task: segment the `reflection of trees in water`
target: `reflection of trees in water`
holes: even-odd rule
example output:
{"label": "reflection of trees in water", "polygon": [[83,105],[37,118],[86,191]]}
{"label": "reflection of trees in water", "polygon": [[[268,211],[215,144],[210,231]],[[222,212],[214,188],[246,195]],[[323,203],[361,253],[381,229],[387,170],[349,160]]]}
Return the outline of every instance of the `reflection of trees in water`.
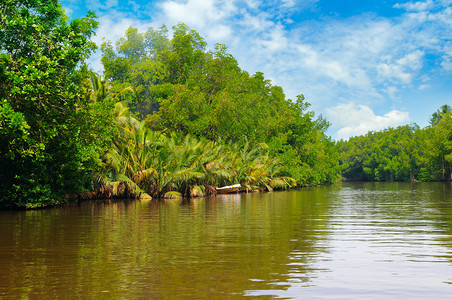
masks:
{"label": "reflection of trees in water", "polygon": [[[67,296],[88,295],[121,298],[135,297],[170,298],[175,295],[195,298],[222,297],[227,298],[236,293],[240,295],[256,292],[265,295],[284,289],[296,282],[302,286],[316,283],[312,280],[323,275],[321,267],[330,266],[325,261],[334,258],[334,240],[340,238],[359,238],[361,242],[383,243],[388,252],[394,247],[407,246],[404,251],[416,255],[427,249],[432,251],[429,258],[451,260],[442,246],[449,248],[452,231],[452,199],[451,186],[447,183],[344,183],[327,187],[308,188],[296,191],[219,196],[215,198],[140,202],[93,202],[53,209],[33,211],[1,212],[0,269],[0,293],[27,298],[39,295]],[[354,230],[354,237],[347,236],[346,230]],[[409,259],[421,260],[426,258],[413,256]]]}
{"label": "reflection of trees in water", "polygon": [[402,182],[390,183],[367,183],[344,183],[341,197],[343,201],[342,209],[338,213],[344,215],[356,217],[349,217],[349,223],[356,222],[354,227],[358,229],[358,223],[367,230],[368,238],[393,247],[405,247],[406,251],[405,255],[414,261],[442,261],[446,259],[452,262],[452,257],[443,254],[451,251],[445,251],[441,247],[451,248],[452,228],[452,187],[450,183],[437,182],[433,183],[406,183]]}
{"label": "reflection of trees in water", "polygon": [[[441,246],[451,247],[452,225],[452,196],[450,183],[344,183],[340,185],[310,188],[294,191],[218,196],[214,198],[140,202],[93,202],[53,209],[32,211],[1,212],[0,243],[0,293],[27,298],[39,295],[67,296],[88,295],[118,298],[138,297],[169,298],[173,296],[201,298],[241,295],[246,291],[261,291],[265,296],[287,287],[296,280],[300,285],[311,284],[313,279],[322,276],[325,259],[334,259],[334,252],[330,251],[337,229],[363,230],[375,242],[388,240],[391,236],[395,237],[392,243],[417,243],[426,247],[436,242],[435,255],[444,250]],[[451,260],[446,251],[442,259]],[[428,240],[419,241],[418,236]]]}
{"label": "reflection of trees in water", "polygon": [[[449,247],[452,233],[452,204],[451,185],[443,183],[344,183],[327,187],[308,188],[296,191],[219,196],[215,198],[140,202],[93,202],[53,209],[33,211],[1,212],[0,271],[0,293],[27,298],[43,295],[66,296],[88,295],[118,298],[139,297],[170,298],[175,295],[195,298],[228,297],[235,293],[240,295],[252,293],[267,295],[286,288],[295,282],[302,286],[316,283],[312,280],[324,273],[319,268],[331,265],[324,260],[334,259],[333,243],[336,238],[350,238],[344,230],[355,230],[354,237],[365,243],[367,237],[374,243],[382,242],[387,247],[406,245],[419,247],[411,254],[419,254],[426,249],[431,249],[430,258],[450,260],[442,246]],[[424,257],[410,257],[420,260]],[[338,237],[337,230],[342,230]]]}
{"label": "reflection of trees in water", "polygon": [[435,183],[434,193],[429,198],[429,202],[430,206],[434,211],[428,215],[431,219],[437,230],[439,230],[439,234],[436,234],[436,241],[440,242],[444,246],[448,248],[448,251],[444,251],[442,258],[452,263],[452,242],[451,244],[452,236],[452,183],[448,182],[446,183]]}
{"label": "reflection of trees in water", "polygon": [[192,296],[199,298],[237,293],[241,294],[244,290],[271,288],[268,282],[285,282],[288,274],[295,270],[309,278],[312,264],[321,249],[316,245],[322,237],[327,218],[327,200],[321,188],[277,193],[217,196],[217,198],[162,202],[94,202],[42,211],[16,212],[7,229],[10,233],[4,240],[10,258],[3,270],[17,270],[16,275],[8,276],[0,271],[4,286],[12,294],[27,297],[40,294],[51,295],[108,295],[116,297],[137,296],[164,298],[176,295]]}

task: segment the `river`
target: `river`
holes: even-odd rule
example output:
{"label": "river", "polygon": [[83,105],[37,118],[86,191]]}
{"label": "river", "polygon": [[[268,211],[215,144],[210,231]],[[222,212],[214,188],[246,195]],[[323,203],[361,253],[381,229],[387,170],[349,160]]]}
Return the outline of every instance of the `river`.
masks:
{"label": "river", "polygon": [[281,192],[232,195],[220,195],[215,198],[159,201],[93,201],[42,210],[18,211],[0,211],[0,299],[12,299],[98,298],[103,299],[233,299],[237,298],[330,299],[449,299],[452,291],[452,183],[342,183],[333,185]]}

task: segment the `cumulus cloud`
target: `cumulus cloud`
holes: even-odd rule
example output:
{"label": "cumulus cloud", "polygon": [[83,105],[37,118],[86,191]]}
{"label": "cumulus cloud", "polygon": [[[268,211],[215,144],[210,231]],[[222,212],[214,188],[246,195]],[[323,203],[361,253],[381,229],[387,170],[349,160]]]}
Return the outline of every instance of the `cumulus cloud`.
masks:
{"label": "cumulus cloud", "polygon": [[201,31],[205,34],[207,34],[207,38],[213,39],[219,41],[223,39],[228,39],[232,33],[229,23],[229,17],[238,11],[234,4],[234,1],[216,0],[198,0],[176,1],[171,0],[161,2],[159,5],[162,10],[163,18],[173,24],[180,22],[183,22],[189,26]]}
{"label": "cumulus cloud", "polygon": [[352,136],[362,135],[367,133],[369,131],[375,131],[384,129],[388,127],[393,127],[398,126],[405,122],[409,121],[409,113],[396,110],[393,110],[381,116],[375,115],[374,111],[369,106],[363,105],[357,105],[353,103],[346,104],[341,104],[335,107],[326,109],[328,117],[334,125],[336,127],[340,128],[337,133],[337,139],[347,139]]}
{"label": "cumulus cloud", "polygon": [[377,68],[379,73],[383,78],[395,80],[405,84],[409,84],[412,80],[412,74],[406,71],[399,65],[394,64],[380,63]]}

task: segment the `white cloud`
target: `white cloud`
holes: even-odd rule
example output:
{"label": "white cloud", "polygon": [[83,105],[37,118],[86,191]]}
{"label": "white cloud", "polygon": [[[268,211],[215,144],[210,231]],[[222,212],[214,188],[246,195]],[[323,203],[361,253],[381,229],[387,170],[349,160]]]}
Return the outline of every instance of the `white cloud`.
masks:
{"label": "white cloud", "polygon": [[128,4],[132,9],[135,12],[139,12],[140,10],[140,5],[136,2],[132,0],[128,0]]}
{"label": "white cloud", "polygon": [[[238,1],[214,0],[169,0],[158,2],[159,11],[152,14],[154,24],[166,24],[171,26],[179,22],[183,22],[200,33],[208,42],[211,47],[216,41],[229,45],[229,50],[237,59],[242,67],[251,73],[262,70],[267,77],[272,77],[289,92],[287,96],[294,98],[303,88],[309,100],[322,109],[346,90],[352,95],[381,100],[386,96],[393,97],[398,90],[397,85],[410,85],[416,80],[424,64],[425,53],[413,44],[422,42],[422,47],[435,45],[439,42],[428,33],[413,35],[412,29],[421,22],[412,15],[430,7],[429,0],[424,4],[416,2],[396,6],[412,11],[411,15],[397,21],[393,21],[368,15],[345,20],[326,23],[297,23],[289,29],[278,21],[281,15],[290,16],[296,2],[297,9],[306,9],[315,5],[317,0],[274,2],[265,2],[257,0]],[[111,24],[107,27],[114,26],[118,28],[121,37],[132,19],[124,21],[118,20],[118,26]],[[443,68],[448,68],[448,59],[444,58]],[[264,6],[271,9],[261,10]],[[388,89],[388,84],[395,88]]]}
{"label": "white cloud", "polygon": [[452,42],[448,42],[443,48],[444,53],[441,59],[442,60],[441,65],[446,72],[448,72],[452,71]]}
{"label": "white cloud", "polygon": [[417,70],[421,68],[422,66],[422,59],[424,55],[424,52],[420,50],[416,50],[408,54],[401,58],[397,61],[397,64],[403,67],[409,68],[413,70]]}
{"label": "white cloud", "polygon": [[401,83],[408,84],[412,81],[412,75],[404,70],[400,65],[382,63],[380,64],[379,64],[377,68],[379,73],[384,79],[388,80],[397,80],[401,82]]}
{"label": "white cloud", "polygon": [[270,30],[268,34],[268,39],[261,41],[260,44],[266,49],[274,53],[283,51],[289,47],[289,40],[286,38],[284,29],[281,25],[277,25],[270,29]]}
{"label": "white cloud", "polygon": [[[422,66],[423,53],[415,50],[406,53],[407,49],[402,47],[403,41],[402,27],[382,19],[360,18],[346,22],[335,22],[327,24],[314,24],[298,25],[295,30],[289,30],[280,24],[271,21],[271,17],[263,13],[245,15],[246,28],[252,28],[254,35],[248,36],[245,46],[232,49],[234,54],[239,53],[238,57],[239,61],[244,61],[251,70],[260,70],[274,78],[280,79],[284,77],[285,81],[279,80],[285,88],[304,85],[309,88],[308,100],[326,106],[337,97],[346,89],[352,94],[358,94],[370,99],[382,99],[386,93],[384,89],[379,89],[379,85],[384,85],[388,80],[393,81],[397,84],[410,84],[413,80],[414,76]],[[331,95],[332,91],[336,91],[336,97],[325,97]],[[292,78],[283,74],[287,72],[292,72]],[[293,98],[293,94],[288,95]]]}
{"label": "white cloud", "polygon": [[393,86],[389,86],[386,90],[385,88],[386,93],[392,98],[396,97],[395,96],[395,95],[399,89],[397,87]]}
{"label": "white cloud", "polygon": [[259,6],[259,1],[257,0],[245,0],[246,5],[250,8],[253,9],[257,9]]}
{"label": "white cloud", "polygon": [[393,110],[381,116],[375,115],[374,111],[369,106],[363,105],[356,105],[353,103],[341,104],[335,107],[327,109],[326,110],[329,119],[333,124],[334,126],[340,128],[337,132],[337,139],[346,139],[352,136],[362,135],[367,133],[369,131],[375,131],[384,129],[388,127],[393,127],[398,126],[405,122],[409,121],[409,113],[396,110]]}
{"label": "white cloud", "polygon": [[433,8],[434,4],[432,0],[428,0],[426,1],[412,2],[402,3],[398,3],[393,6],[396,8],[403,8],[409,11],[424,11]]}
{"label": "white cloud", "polygon": [[441,65],[444,70],[449,72],[452,71],[452,62],[450,57],[444,57],[442,63],[441,61]]}
{"label": "white cloud", "polygon": [[[281,0],[282,4],[282,7],[285,9],[292,9],[305,10],[315,8],[315,4],[319,2],[319,0]],[[266,1],[264,0],[263,0],[264,2]],[[278,0],[275,1],[278,2]]]}
{"label": "white cloud", "polygon": [[204,37],[207,33],[207,38],[216,40],[219,42],[230,37],[232,33],[228,19],[231,15],[237,11],[233,1],[219,0],[188,0],[186,1],[165,1],[160,3],[159,5],[162,10],[163,14],[162,18],[168,23],[175,24],[181,22],[204,33]]}
{"label": "white cloud", "polygon": [[136,28],[142,32],[146,31],[148,27],[152,25],[151,23],[142,22],[139,20],[131,18],[127,18],[119,13],[111,11],[111,13],[103,16],[99,18],[99,26],[96,32],[96,36],[92,39],[96,44],[100,45],[104,39],[114,42],[125,35],[125,31],[131,26]]}
{"label": "white cloud", "polygon": [[71,16],[74,11],[74,10],[68,7],[63,7],[64,10],[66,15]]}
{"label": "white cloud", "polygon": [[234,28],[237,33],[242,37],[246,36],[259,40],[264,38],[260,35],[266,35],[267,30],[271,29],[276,24],[270,20],[271,16],[264,12],[253,13],[245,10],[241,10],[240,16],[237,20],[237,24],[235,28]]}
{"label": "white cloud", "polygon": [[283,6],[286,7],[292,7],[296,5],[296,1],[294,0],[282,0]]}

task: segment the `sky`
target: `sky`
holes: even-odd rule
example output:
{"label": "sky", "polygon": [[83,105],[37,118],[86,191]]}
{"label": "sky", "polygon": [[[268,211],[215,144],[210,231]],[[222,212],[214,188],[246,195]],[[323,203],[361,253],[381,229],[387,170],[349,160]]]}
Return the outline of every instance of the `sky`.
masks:
{"label": "sky", "polygon": [[[93,39],[99,46],[103,39],[114,42],[124,35],[126,29],[132,26],[143,32],[149,27],[157,28],[164,24],[170,28],[181,21],[201,34],[208,44],[208,49],[213,49],[216,43],[226,44],[228,50],[237,60],[240,67],[250,73],[263,72],[265,77],[284,89],[287,98],[294,99],[301,93],[311,105],[310,110],[326,118],[331,124],[327,134],[337,140],[391,127],[414,123],[422,127],[428,126],[431,114],[445,104],[452,105],[452,0],[398,1],[370,0],[168,0],[63,0],[61,4],[71,18],[83,17],[89,9],[98,15],[99,27]],[[90,59],[90,65],[96,71],[101,71],[100,55],[98,51]]]}

